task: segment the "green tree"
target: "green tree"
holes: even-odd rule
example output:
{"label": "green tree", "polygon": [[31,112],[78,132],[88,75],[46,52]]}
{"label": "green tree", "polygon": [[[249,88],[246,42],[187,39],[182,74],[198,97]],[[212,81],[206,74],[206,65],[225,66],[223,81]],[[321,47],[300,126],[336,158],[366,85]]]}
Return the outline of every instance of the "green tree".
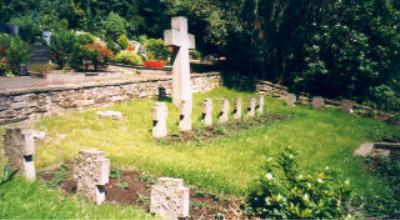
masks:
{"label": "green tree", "polygon": [[111,12],[108,16],[104,23],[104,26],[106,37],[109,37],[115,41],[116,41],[119,36],[126,33],[126,22],[124,18],[123,18],[119,15],[113,12]]}

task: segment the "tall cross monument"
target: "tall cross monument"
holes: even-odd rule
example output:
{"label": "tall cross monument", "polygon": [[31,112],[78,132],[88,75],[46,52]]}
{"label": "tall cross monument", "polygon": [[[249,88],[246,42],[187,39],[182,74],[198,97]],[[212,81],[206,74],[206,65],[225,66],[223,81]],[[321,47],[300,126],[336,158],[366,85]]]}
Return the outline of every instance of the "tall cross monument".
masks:
{"label": "tall cross monument", "polygon": [[164,37],[165,45],[170,46],[178,47],[178,51],[174,62],[172,71],[173,77],[172,99],[174,104],[179,107],[183,101],[192,103],[192,95],[190,73],[190,68],[189,49],[195,49],[195,39],[194,35],[188,33],[188,21],[186,17],[173,17],[171,23],[172,29],[164,31]]}

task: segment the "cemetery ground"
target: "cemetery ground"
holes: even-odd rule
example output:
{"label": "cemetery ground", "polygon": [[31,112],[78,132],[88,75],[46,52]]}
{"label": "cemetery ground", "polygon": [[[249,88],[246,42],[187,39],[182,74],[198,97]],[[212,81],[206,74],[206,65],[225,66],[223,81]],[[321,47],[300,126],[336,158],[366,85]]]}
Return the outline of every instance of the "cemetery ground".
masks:
{"label": "cemetery ground", "polygon": [[[308,170],[319,170],[328,167],[338,171],[340,178],[350,180],[355,193],[370,198],[377,196],[389,197],[392,193],[384,180],[364,170],[363,159],[353,157],[353,152],[359,145],[372,138],[375,132],[390,132],[393,128],[372,119],[362,118],[330,107],[320,110],[315,110],[308,106],[289,107],[277,99],[268,98],[265,104],[267,115],[280,115],[279,119],[272,117],[271,121],[245,129],[237,128],[233,125],[216,125],[219,135],[206,138],[195,138],[181,142],[171,143],[171,141],[153,140],[151,133],[152,116],[151,110],[157,100],[134,100],[100,109],[112,110],[122,112],[126,118],[122,121],[104,120],[97,118],[96,113],[99,108],[44,118],[33,125],[34,129],[46,132],[46,140],[37,144],[36,164],[39,171],[50,167],[54,168],[76,157],[80,150],[92,147],[105,152],[106,156],[110,159],[113,170],[139,171],[150,177],[165,176],[183,178],[186,184],[200,192],[208,192],[229,199],[243,199],[256,178],[263,174],[261,167],[266,157],[274,157],[284,148],[290,146],[299,152],[299,165]],[[144,211],[131,205],[119,205],[108,203],[104,206],[98,207],[73,196],[64,196],[61,190],[52,190],[43,182],[28,183],[18,178],[12,184],[6,184],[2,189],[0,203],[0,217],[5,218],[94,218],[135,218],[139,219],[152,218]],[[204,99],[209,97],[213,99],[216,106],[218,99],[227,98],[231,101],[240,96],[243,100],[255,94],[222,88],[207,93],[194,95],[194,112],[192,117],[195,128],[201,127],[201,104]],[[168,130],[177,133],[178,111],[168,101]],[[215,118],[218,112],[218,107],[214,107]],[[191,137],[197,137],[195,132]]]}

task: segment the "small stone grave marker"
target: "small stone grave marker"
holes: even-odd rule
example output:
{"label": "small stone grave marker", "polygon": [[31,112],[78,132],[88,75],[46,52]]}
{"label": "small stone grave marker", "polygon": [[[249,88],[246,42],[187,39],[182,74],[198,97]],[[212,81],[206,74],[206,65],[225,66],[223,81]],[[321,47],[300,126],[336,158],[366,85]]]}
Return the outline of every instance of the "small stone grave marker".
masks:
{"label": "small stone grave marker", "polygon": [[243,103],[242,98],[236,98],[235,101],[233,113],[233,117],[236,121],[237,120],[241,119],[242,115],[242,107]]}
{"label": "small stone grave marker", "polygon": [[291,106],[291,107],[295,106],[295,104],[297,100],[297,99],[296,95],[292,94],[287,94],[289,95],[283,96],[284,101],[286,102],[287,106]]}
{"label": "small stone grave marker", "polygon": [[122,113],[121,112],[111,111],[98,111],[97,113],[98,117],[103,119],[118,120],[120,121],[123,120],[124,117]]}
{"label": "small stone grave marker", "polygon": [[213,120],[212,113],[213,112],[212,99],[208,98],[204,100],[203,105],[202,122],[207,126],[211,126],[213,124]]}
{"label": "small stone grave marker", "polygon": [[258,114],[260,115],[264,114],[265,101],[265,97],[263,95],[259,95],[258,98],[258,102],[256,107],[257,111]]}
{"label": "small stone grave marker", "polygon": [[254,97],[250,97],[252,98],[249,98],[248,102],[247,115],[249,117],[253,117],[255,116],[256,100]]}
{"label": "small stone grave marker", "polygon": [[192,129],[191,112],[192,114],[192,105],[191,100],[186,100],[188,101],[182,101],[180,107],[180,114],[179,127],[181,131],[191,131]]}
{"label": "small stone grave marker", "polygon": [[189,188],[185,187],[182,179],[177,179],[165,177],[159,177],[156,184],[152,186],[151,192],[150,207],[150,212],[159,216],[164,219],[170,220],[181,219],[185,219],[189,217],[189,198]]}
{"label": "small stone grave marker", "polygon": [[221,110],[219,114],[219,122],[222,123],[228,122],[229,118],[230,105],[229,100],[225,99],[224,98],[221,102]]}
{"label": "small stone grave marker", "polygon": [[315,109],[320,109],[324,107],[325,105],[324,99],[321,97],[314,97],[312,100],[312,104]]}
{"label": "small stone grave marker", "polygon": [[105,190],[105,186],[109,181],[110,166],[110,162],[105,156],[103,152],[95,149],[89,149],[87,150],[80,151],[79,156],[75,161],[74,174],[74,179],[77,183],[77,193],[81,195],[98,204],[102,204],[105,200],[106,196]]}
{"label": "small stone grave marker", "polygon": [[34,162],[35,146],[35,140],[39,139],[43,140],[45,137],[45,133],[36,131],[28,130],[20,128],[12,128],[6,129],[5,140],[5,154],[8,159],[8,161],[10,168],[13,172],[18,170],[17,174],[24,176],[28,180],[32,181],[36,179],[36,174]]}
{"label": "small stone grave marker", "polygon": [[161,138],[166,137],[168,133],[167,130],[167,123],[168,111],[166,103],[157,103],[155,107],[153,109],[153,123],[152,134],[154,138]]}
{"label": "small stone grave marker", "polygon": [[350,100],[342,100],[341,103],[341,109],[346,112],[351,113],[353,113],[353,102]]}

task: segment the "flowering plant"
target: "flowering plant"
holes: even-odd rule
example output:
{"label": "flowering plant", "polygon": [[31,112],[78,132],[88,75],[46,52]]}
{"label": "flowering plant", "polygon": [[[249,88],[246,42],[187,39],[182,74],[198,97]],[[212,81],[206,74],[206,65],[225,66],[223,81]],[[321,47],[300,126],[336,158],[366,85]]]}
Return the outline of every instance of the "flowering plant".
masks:
{"label": "flowering plant", "polygon": [[165,68],[165,62],[161,60],[149,60],[144,62],[144,66],[148,68]]}
{"label": "flowering plant", "polygon": [[258,179],[247,200],[247,208],[248,214],[264,218],[295,219],[302,219],[306,218],[310,219],[333,218],[339,218],[348,217],[349,213],[349,203],[351,199],[351,195],[350,186],[348,181],[338,181],[335,173],[328,168],[320,172],[314,173],[302,173],[295,159],[297,155],[295,151],[290,148],[287,148],[279,155],[277,165],[272,158],[267,159],[266,163],[263,169],[265,173],[262,177]]}
{"label": "flowering plant", "polygon": [[88,44],[81,46],[76,47],[73,52],[71,58],[70,65],[73,69],[78,70],[89,70],[90,66],[92,66],[93,70],[97,70],[106,68],[107,62],[113,60],[114,58],[113,52],[105,46],[98,43],[91,43],[93,44]]}

